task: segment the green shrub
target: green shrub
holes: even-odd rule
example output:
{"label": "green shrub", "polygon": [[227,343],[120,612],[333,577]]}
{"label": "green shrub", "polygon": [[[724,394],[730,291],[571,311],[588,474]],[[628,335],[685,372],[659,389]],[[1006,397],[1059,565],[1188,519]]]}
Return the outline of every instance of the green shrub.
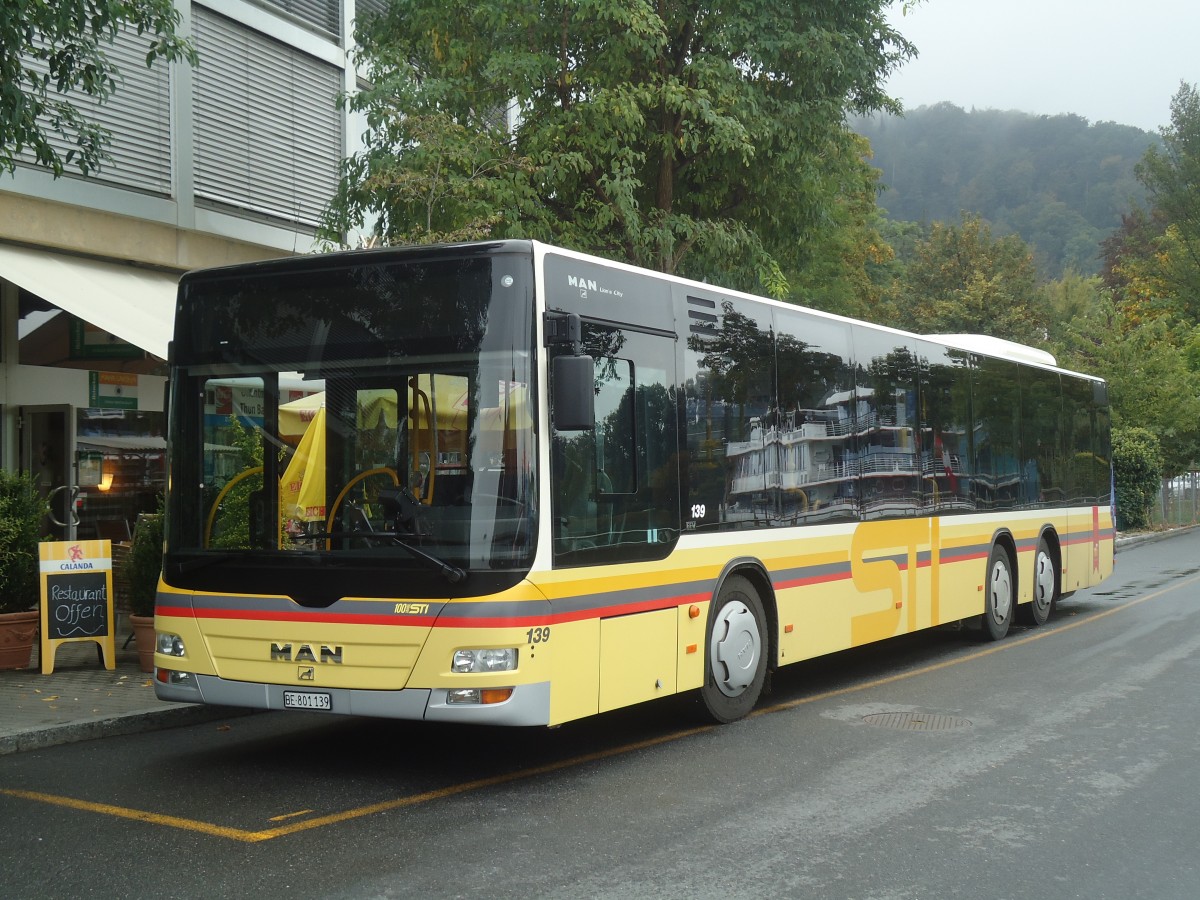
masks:
{"label": "green shrub", "polygon": [[1112,435],[1113,469],[1115,485],[1118,529],[1136,529],[1149,527],[1151,509],[1161,485],[1163,464],[1162,452],[1157,437],[1146,429],[1138,427],[1114,429]]}
{"label": "green shrub", "polygon": [[153,616],[158,582],[161,573],[164,533],[164,519],[160,502],[160,511],[155,514],[146,514],[139,516],[133,535],[128,565],[128,579],[131,613],[138,616]]}
{"label": "green shrub", "polygon": [[31,475],[0,470],[0,613],[25,611],[37,606],[40,595],[38,544],[42,522],[48,511],[47,503],[37,490],[35,482]]}

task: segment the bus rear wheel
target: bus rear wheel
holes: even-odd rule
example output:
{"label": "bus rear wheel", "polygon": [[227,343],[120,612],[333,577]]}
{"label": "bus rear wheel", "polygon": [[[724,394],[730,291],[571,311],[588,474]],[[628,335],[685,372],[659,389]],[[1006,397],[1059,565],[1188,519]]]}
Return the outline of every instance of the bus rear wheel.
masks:
{"label": "bus rear wheel", "polygon": [[1021,624],[1039,626],[1045,623],[1051,614],[1058,595],[1058,582],[1054,558],[1046,541],[1043,537],[1039,541],[1035,557],[1034,572],[1033,598],[1031,602],[1018,607],[1018,618]]}
{"label": "bus rear wheel", "polygon": [[761,695],[767,672],[767,633],[765,616],[760,598],[748,580],[740,576],[731,576],[725,581],[717,598],[710,608],[708,623],[708,643],[705,660],[705,678],[700,696],[709,716],[719,723],[728,723],[744,717],[752,710]]}
{"label": "bus rear wheel", "polygon": [[1014,611],[1014,579],[1010,557],[1003,547],[994,545],[989,558],[985,588],[985,609],[982,616],[982,636],[985,640],[998,641],[1006,635],[1012,622]]}

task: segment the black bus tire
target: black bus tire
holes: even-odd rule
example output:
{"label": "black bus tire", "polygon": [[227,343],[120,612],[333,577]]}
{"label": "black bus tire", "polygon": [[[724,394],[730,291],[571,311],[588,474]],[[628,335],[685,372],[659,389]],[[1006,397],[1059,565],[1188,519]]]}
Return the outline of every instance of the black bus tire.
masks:
{"label": "black bus tire", "polygon": [[1041,537],[1038,544],[1033,569],[1033,598],[1031,602],[1018,607],[1018,620],[1022,625],[1039,626],[1045,623],[1053,611],[1058,595],[1058,579],[1054,557],[1046,540]]}
{"label": "black bus tire", "polygon": [[765,613],[757,592],[746,578],[735,575],[727,578],[709,611],[705,655],[705,680],[700,692],[703,703],[709,717],[719,723],[728,723],[744,717],[753,709],[762,692],[767,673],[769,644]]}
{"label": "black bus tire", "polygon": [[989,558],[984,587],[985,609],[982,615],[982,638],[988,641],[997,641],[1005,637],[1012,622],[1015,605],[1015,581],[1012,562],[1006,550],[999,545],[994,545]]}

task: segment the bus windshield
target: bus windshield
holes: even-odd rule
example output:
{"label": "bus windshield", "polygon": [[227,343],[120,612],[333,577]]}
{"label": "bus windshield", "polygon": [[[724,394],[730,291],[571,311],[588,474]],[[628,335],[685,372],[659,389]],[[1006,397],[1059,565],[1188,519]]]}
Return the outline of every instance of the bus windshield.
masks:
{"label": "bus windshield", "polygon": [[[532,396],[533,313],[530,262],[517,255],[428,256],[408,263],[402,250],[314,257],[310,266],[260,267],[224,276],[219,270],[183,281],[172,370],[171,434],[174,452],[169,508],[167,575],[179,586],[220,590],[224,578],[270,578],[270,590],[321,606],[337,600],[355,569],[398,572],[407,584],[450,595],[471,574],[521,576],[528,567],[534,550],[536,491]],[[394,579],[364,577],[353,590],[356,595],[394,596],[402,592]]]}

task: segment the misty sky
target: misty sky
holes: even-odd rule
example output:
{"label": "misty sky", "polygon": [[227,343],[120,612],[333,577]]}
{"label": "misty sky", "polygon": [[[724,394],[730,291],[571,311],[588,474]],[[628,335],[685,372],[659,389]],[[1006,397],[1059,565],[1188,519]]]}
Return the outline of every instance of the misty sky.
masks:
{"label": "misty sky", "polygon": [[965,109],[978,108],[1012,109],[1037,114],[1075,113],[1093,122],[1112,121],[1154,131],[1170,122],[1169,104],[1181,81],[1200,85],[1200,0],[926,0],[902,17],[898,0],[889,14],[893,25],[918,48],[920,56],[902,67],[888,82],[888,91],[910,109],[947,100]]}

